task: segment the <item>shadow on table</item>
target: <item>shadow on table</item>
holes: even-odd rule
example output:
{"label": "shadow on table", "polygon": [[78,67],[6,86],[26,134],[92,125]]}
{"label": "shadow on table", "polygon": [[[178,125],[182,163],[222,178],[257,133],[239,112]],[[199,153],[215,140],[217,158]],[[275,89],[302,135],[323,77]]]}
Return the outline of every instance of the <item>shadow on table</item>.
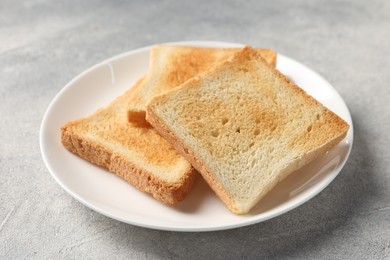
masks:
{"label": "shadow on table", "polygon": [[[314,198],[300,207],[274,219],[254,225],[225,231],[198,233],[183,233],[152,230],[121,224],[119,228],[124,230],[114,238],[121,247],[127,243],[132,244],[136,241],[140,246],[136,247],[138,251],[143,251],[150,256],[166,258],[204,258],[212,257],[218,259],[276,257],[298,256],[315,247],[319,247],[338,229],[346,225],[355,212],[367,202],[367,198],[374,195],[371,187],[376,186],[374,177],[370,172],[373,161],[369,141],[365,139],[364,133],[361,129],[361,122],[355,121],[354,128],[355,132],[354,143],[350,157],[346,165],[339,175],[327,188]],[[127,237],[137,235],[136,239]],[[130,250],[135,250],[133,245]]]}

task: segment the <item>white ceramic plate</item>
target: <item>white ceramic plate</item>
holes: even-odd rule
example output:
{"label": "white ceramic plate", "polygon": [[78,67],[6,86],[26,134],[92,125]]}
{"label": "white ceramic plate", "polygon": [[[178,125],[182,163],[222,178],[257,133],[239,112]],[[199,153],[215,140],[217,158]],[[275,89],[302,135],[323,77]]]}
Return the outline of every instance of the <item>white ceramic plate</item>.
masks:
{"label": "white ceramic plate", "polygon": [[[200,177],[187,198],[174,207],[167,206],[157,201],[150,196],[138,190],[115,175],[84,160],[67,151],[60,143],[60,128],[65,122],[89,115],[99,108],[106,105],[116,97],[122,94],[148,71],[150,47],[145,47],[114,57],[96,65],[76,77],[59,92],[47,109],[41,126],[40,141],[42,156],[51,174],[61,187],[76,199],[94,210],[114,219],[135,225],[154,229],[178,231],[205,231],[229,229],[256,223],[275,217],[295,208],[313,197],[325,188],[338,174],[348,158],[352,145],[353,133],[351,116],[343,100],[335,90],[326,80],[310,69],[299,63],[282,55],[278,55],[278,63],[277,68],[310,94],[347,121],[351,126],[347,136],[339,145],[318,159],[292,175],[279,184],[247,215],[240,216],[230,213],[224,205],[213,193]],[[178,42],[174,44],[184,45],[222,47],[239,47],[243,45],[220,42]]]}

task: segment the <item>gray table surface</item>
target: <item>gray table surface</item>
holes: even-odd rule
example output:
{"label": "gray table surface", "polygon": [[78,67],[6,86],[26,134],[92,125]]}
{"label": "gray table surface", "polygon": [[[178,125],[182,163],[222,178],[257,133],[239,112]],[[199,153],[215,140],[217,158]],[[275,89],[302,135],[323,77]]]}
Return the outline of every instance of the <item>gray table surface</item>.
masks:
{"label": "gray table surface", "polygon": [[[46,0],[22,1],[1,0],[0,6],[0,258],[11,259],[29,258],[46,259],[76,258],[155,259],[203,258],[230,259],[244,258],[289,259],[390,259],[390,178],[389,143],[390,119],[390,2],[385,0],[355,1],[215,1],[53,1]],[[353,116],[355,132],[354,146],[347,164],[338,177],[328,187],[312,200],[286,214],[262,223],[231,230],[201,233],[184,233],[152,230],[122,223],[101,215],[78,202],[65,192],[52,178],[41,157],[39,145],[39,129],[42,118],[50,102],[63,86],[82,71],[107,58],[143,46],[164,42],[184,40],[208,40],[233,42],[270,47],[309,66],[321,74],[335,87],[345,100]]]}

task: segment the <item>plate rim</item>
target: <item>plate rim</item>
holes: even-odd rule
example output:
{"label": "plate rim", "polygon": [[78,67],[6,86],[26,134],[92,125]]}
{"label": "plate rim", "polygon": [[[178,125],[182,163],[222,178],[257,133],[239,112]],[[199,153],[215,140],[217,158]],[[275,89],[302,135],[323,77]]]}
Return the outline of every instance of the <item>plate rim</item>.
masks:
{"label": "plate rim", "polygon": [[[303,199],[298,200],[298,202],[291,205],[286,205],[282,210],[278,210],[277,214],[270,214],[260,219],[253,216],[249,219],[245,221],[239,221],[236,223],[229,223],[216,226],[212,225],[192,226],[188,225],[184,226],[167,226],[156,224],[152,224],[142,223],[119,217],[106,210],[100,208],[79,195],[61,181],[58,178],[45,152],[46,148],[44,143],[47,123],[50,112],[64,93],[78,81],[101,66],[130,55],[146,51],[158,44],[153,44],[121,53],[97,63],[81,72],[61,88],[59,92],[52,99],[47,108],[42,119],[39,131],[39,143],[42,158],[50,174],[54,179],[68,194],[81,203],[93,210],[105,216],[121,222],[137,226],[157,230],[185,232],[203,232],[225,230],[252,225],[258,223],[277,217],[300,206],[313,198],[325,189],[337,177],[344,167],[350,155],[353,146],[354,134],[353,122],[349,109],[344,100],[335,88],[320,74],[298,61],[282,54],[278,52],[277,56],[296,63],[312,73],[326,83],[342,104],[345,110],[347,118],[345,118],[350,125],[346,138],[351,137],[348,141],[348,150],[343,161],[338,165],[336,173],[332,174],[332,177],[327,179],[316,186],[316,189],[312,189],[310,193],[305,195]],[[198,46],[208,46],[215,47],[219,46],[236,47],[244,46],[244,44],[219,41],[179,41],[175,42],[157,43],[160,44]]]}

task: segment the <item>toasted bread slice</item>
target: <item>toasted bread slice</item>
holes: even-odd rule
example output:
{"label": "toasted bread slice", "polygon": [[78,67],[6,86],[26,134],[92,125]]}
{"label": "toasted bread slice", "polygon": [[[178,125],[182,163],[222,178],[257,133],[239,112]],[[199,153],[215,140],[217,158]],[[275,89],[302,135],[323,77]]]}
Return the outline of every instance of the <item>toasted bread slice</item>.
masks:
{"label": "toasted bread slice", "polygon": [[174,204],[182,200],[189,191],[197,174],[186,159],[178,154],[175,149],[152,128],[148,125],[135,125],[128,122],[126,114],[126,106],[131,95],[140,85],[140,80],[136,85],[124,94],[116,99],[108,106],[99,110],[90,116],[73,121],[64,125],[61,130],[62,143],[67,149],[92,163],[105,168],[121,177],[142,191],[152,194],[158,200],[170,205]]}
{"label": "toasted bread slice", "polygon": [[[212,68],[220,62],[224,61],[236,52],[239,48],[212,48],[184,46],[162,45],[157,45],[151,49],[150,56],[150,69],[148,74],[139,89],[135,91],[128,105],[128,117],[129,121],[137,123],[145,121],[145,107],[150,98],[156,95],[161,94],[171,89],[180,85],[189,79]],[[276,52],[269,49],[256,49],[271,66],[276,66]]]}
{"label": "toasted bread slice", "polygon": [[289,174],[313,160],[340,142],[346,135],[349,125],[343,120],[291,82],[283,75],[271,66],[252,48],[247,46],[225,62],[206,73],[192,79],[175,89],[151,99],[147,107],[147,119],[159,133],[174,145],[181,154],[187,158],[231,211],[238,214],[244,214],[250,211],[264,195]]}

